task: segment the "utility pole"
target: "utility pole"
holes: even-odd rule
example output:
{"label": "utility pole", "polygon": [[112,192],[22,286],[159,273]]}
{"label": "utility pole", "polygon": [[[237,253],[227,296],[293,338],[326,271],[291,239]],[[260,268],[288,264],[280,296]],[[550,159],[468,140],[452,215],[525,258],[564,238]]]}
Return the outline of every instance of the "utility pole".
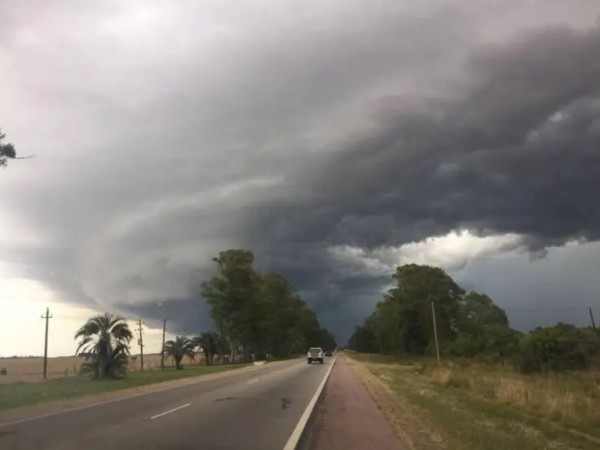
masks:
{"label": "utility pole", "polygon": [[164,354],[165,338],[167,318],[163,319],[163,329],[162,338],[161,357],[161,369],[164,369]]}
{"label": "utility pole", "polygon": [[143,339],[143,335],[142,320],[138,318],[138,328],[137,330],[139,334],[138,343],[138,344],[140,348],[140,355],[141,371],[145,370],[144,369],[144,361],[143,346],[144,348]]}
{"label": "utility pole", "polygon": [[49,320],[49,319],[53,317],[49,314],[49,308],[47,307],[45,315],[42,315],[41,318],[46,320],[45,321],[45,339],[44,350],[43,373],[43,378],[47,380],[47,364],[48,342]]}
{"label": "utility pole", "polygon": [[591,307],[588,308],[588,309],[591,321],[592,326],[595,330],[596,326],[594,318],[593,313],[593,312]]}
{"label": "utility pole", "polygon": [[435,302],[431,301],[431,305],[433,322],[434,340],[435,340],[436,354],[437,365],[439,366],[440,362],[440,357],[438,339],[437,331],[436,318],[434,303]]}

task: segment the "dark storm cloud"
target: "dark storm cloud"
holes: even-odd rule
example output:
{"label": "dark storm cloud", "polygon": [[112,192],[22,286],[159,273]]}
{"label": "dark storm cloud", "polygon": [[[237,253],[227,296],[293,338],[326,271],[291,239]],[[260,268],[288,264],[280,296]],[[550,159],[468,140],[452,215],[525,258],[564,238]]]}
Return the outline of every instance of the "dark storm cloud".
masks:
{"label": "dark storm cloud", "polygon": [[[459,93],[451,97],[410,99],[390,98],[385,100],[386,109],[376,130],[337,151],[309,163],[295,180],[304,197],[292,208],[276,205],[258,215],[249,242],[268,240],[261,252],[278,254],[278,266],[302,284],[321,282],[325,293],[332,267],[325,249],[334,244],[347,244],[360,247],[397,246],[464,227],[482,235],[512,233],[523,235],[530,250],[536,252],[576,239],[593,241],[600,237],[600,209],[597,204],[600,185],[600,26],[580,32],[564,27],[551,27],[520,35],[501,45],[487,46],[475,50],[469,61]],[[306,247],[313,249],[306,261]]]}
{"label": "dark storm cloud", "polygon": [[207,305],[203,302],[199,302],[195,296],[189,298],[163,299],[154,303],[146,303],[130,305],[124,304],[117,304],[113,306],[118,309],[128,316],[143,317],[147,319],[144,323],[153,328],[160,328],[162,325],[162,320],[167,319],[169,326],[169,333],[178,334],[194,335],[213,327],[212,323],[209,317]]}
{"label": "dark storm cloud", "polygon": [[400,98],[385,100],[388,110],[379,127],[368,135],[306,165],[294,181],[304,197],[292,206],[274,204],[274,210],[261,211],[256,219],[258,232],[252,239],[268,236],[275,244],[316,240],[328,244],[353,244],[361,246],[398,245],[463,227],[483,233],[517,233],[526,235],[533,250],[575,239],[596,240],[600,235],[600,209],[595,206],[600,185],[600,51],[600,27],[577,32],[564,27],[554,27],[520,36],[503,45],[487,46],[475,51],[466,70],[462,91],[456,98],[419,99],[418,105]]}
{"label": "dark storm cloud", "polygon": [[[349,268],[329,253],[332,246],[347,245],[360,248],[393,247],[463,227],[481,234],[521,233],[532,252],[576,238],[597,239],[599,214],[592,201],[599,184],[599,28],[582,28],[596,8],[593,1],[580,0],[567,8],[562,1],[529,2],[515,9],[514,2],[499,2],[493,16],[481,2],[441,2],[417,2],[339,2],[308,9],[304,2],[224,5],[220,3],[181,7],[149,3],[105,4],[89,9],[78,1],[48,11],[35,4],[0,6],[0,14],[10,19],[0,32],[0,58],[11,70],[0,75],[0,124],[18,148],[32,148],[38,158],[1,174],[10,192],[2,201],[9,215],[0,218],[0,225],[20,231],[0,242],[0,261],[22,267],[21,275],[44,282],[69,301],[86,303],[104,309],[117,308],[158,320],[167,315],[182,332],[195,332],[194,320],[206,312],[197,296],[199,282],[214,273],[210,259],[221,249],[243,247],[254,250],[260,269],[280,271],[290,276],[327,324],[345,332],[368,311],[386,281],[378,271],[348,275]],[[576,25],[538,26],[568,21]]]}

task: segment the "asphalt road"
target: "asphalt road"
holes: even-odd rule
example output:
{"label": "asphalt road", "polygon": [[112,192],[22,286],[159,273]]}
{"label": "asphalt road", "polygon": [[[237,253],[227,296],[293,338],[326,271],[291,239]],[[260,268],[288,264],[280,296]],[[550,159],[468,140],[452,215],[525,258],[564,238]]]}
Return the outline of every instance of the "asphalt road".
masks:
{"label": "asphalt road", "polygon": [[163,391],[125,399],[73,411],[66,411],[47,417],[30,420],[12,425],[0,425],[0,450],[63,449],[100,449],[105,450],[152,449],[208,449],[281,450],[286,442],[326,373],[332,360],[328,357],[325,364],[307,364],[304,358],[273,367],[267,364],[251,374],[245,373],[196,383]]}

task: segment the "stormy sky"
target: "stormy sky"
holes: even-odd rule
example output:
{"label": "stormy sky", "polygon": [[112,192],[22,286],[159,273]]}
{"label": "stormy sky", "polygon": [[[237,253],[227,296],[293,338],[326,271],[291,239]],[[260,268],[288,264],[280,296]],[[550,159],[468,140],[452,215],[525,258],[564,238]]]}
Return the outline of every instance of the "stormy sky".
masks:
{"label": "stormy sky", "polygon": [[304,1],[98,2],[38,1],[0,3],[0,126],[22,155],[35,154],[33,159],[13,161],[0,174],[0,301],[13,317],[3,313],[0,320],[24,325],[31,310],[22,305],[36,302],[86,311],[112,311],[145,319],[151,328],[168,316],[172,333],[194,333],[211,325],[196,287],[213,273],[211,258],[221,250],[237,247],[254,250],[259,268],[287,274],[342,343],[373,307],[396,265],[408,262],[436,264],[446,268],[465,288],[486,290],[508,313],[514,326],[525,328],[564,320],[587,324],[587,305],[600,309],[596,290],[600,227],[600,5],[596,0],[330,1],[312,5]]}

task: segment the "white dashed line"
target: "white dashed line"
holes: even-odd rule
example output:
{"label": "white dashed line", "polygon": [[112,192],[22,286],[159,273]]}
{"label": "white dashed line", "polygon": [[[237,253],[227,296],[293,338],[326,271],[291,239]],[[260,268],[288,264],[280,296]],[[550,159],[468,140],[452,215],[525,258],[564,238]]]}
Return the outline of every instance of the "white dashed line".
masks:
{"label": "white dashed line", "polygon": [[192,403],[188,403],[172,409],[150,417],[151,421],[155,419],[166,415],[177,411],[190,406],[191,404]]}

